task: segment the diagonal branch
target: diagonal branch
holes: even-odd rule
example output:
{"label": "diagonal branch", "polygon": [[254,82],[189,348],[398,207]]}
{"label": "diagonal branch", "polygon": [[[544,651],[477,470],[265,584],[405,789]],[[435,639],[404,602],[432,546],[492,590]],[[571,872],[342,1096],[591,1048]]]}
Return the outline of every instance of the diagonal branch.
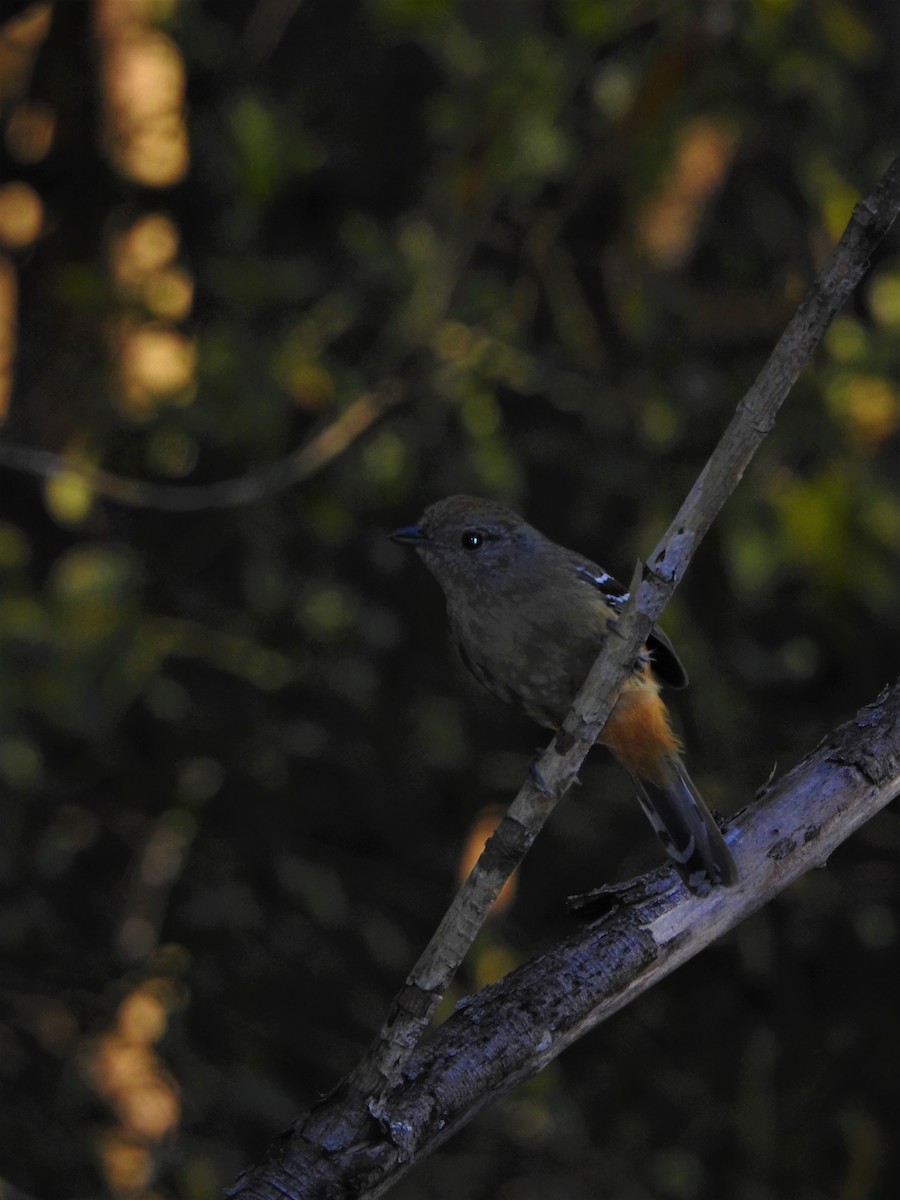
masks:
{"label": "diagonal branch", "polygon": [[567,1046],[640,995],[772,899],[808,870],[824,866],[837,846],[900,794],[900,681],[823,740],[820,746],[734,820],[735,846],[743,880],[740,888],[716,889],[701,901],[687,895],[668,866],[640,879],[645,896],[575,934],[458,1007],[456,1014],[409,1060],[409,1081],[392,1100],[390,1133],[395,1143],[397,1130],[411,1130],[410,1138],[391,1149],[399,1159],[430,1149],[487,1103],[541,1070]]}
{"label": "diagonal branch", "polygon": [[[233,1196],[316,1195],[295,1189],[302,1178],[290,1164],[292,1148],[306,1161],[317,1153],[339,1157],[360,1142],[368,1147],[373,1118],[391,1131],[395,1151],[405,1156],[407,1139],[414,1134],[396,1114],[396,1103],[404,1085],[411,1086],[415,1050],[448,985],[477,934],[496,897],[533,842],[556,803],[567,791],[617,700],[621,685],[642,644],[662,613],[707,530],[741,478],[754,453],[773,426],[780,407],[830,323],[866,271],[869,259],[900,211],[900,157],[891,164],[873,194],[856,206],[846,231],[755,382],[743,400],[677,516],[643,569],[638,563],[628,602],[617,621],[617,634],[599,656],[560,730],[542,755],[394,1001],[379,1038],[338,1091],[338,1103],[326,1103],[303,1120],[275,1152],[281,1162],[277,1179],[264,1166],[236,1185]],[[697,921],[723,903],[721,889],[706,901],[691,900]],[[738,894],[757,896],[748,881]]]}
{"label": "diagonal branch", "polygon": [[[687,894],[671,868],[662,868],[632,882],[636,900],[592,923],[466,1001],[408,1058],[405,1081],[390,1097],[389,1118],[359,1126],[355,1097],[342,1087],[272,1148],[270,1160],[241,1178],[230,1194],[243,1200],[323,1200],[331,1195],[371,1200],[384,1194],[408,1169],[495,1100],[542,1069],[565,1048],[636,998],[774,897],[807,870],[823,866],[836,847],[900,793],[900,683],[896,684],[839,729],[732,823],[742,886],[715,890],[702,900]],[[354,1128],[354,1140],[324,1155],[314,1135],[327,1113],[329,1128]]]}
{"label": "diagonal branch", "polygon": [[648,560],[648,568],[636,571],[631,600],[617,622],[618,637],[599,656],[560,731],[539,759],[395,1000],[378,1039],[351,1076],[351,1085],[364,1096],[378,1096],[396,1082],[499,892],[533,842],[553,808],[572,783],[616,702],[626,673],[664,609],[707,530],[741,478],[754,453],[772,427],[782,403],[832,320],[865,272],[871,254],[890,227],[900,208],[900,157],[893,162],[872,196],[857,205],[846,231],[751,388],[739,404],[734,417],[667,532]]}

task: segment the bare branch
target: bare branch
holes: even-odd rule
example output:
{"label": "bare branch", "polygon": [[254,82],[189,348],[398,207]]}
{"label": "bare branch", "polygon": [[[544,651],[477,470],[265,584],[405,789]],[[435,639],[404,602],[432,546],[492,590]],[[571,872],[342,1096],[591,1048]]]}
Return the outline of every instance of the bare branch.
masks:
{"label": "bare branch", "polygon": [[[408,1057],[403,1083],[391,1094],[389,1108],[377,1119],[359,1107],[359,1098],[344,1085],[273,1146],[268,1162],[243,1176],[229,1194],[244,1200],[319,1200],[336,1195],[376,1200],[406,1171],[494,1100],[543,1068],[566,1047],[637,997],[775,896],[806,871],[823,866],[836,847],[900,793],[900,686],[899,682],[836,731],[773,788],[734,820],[732,845],[743,879],[739,888],[714,889],[702,900],[687,894],[672,870],[663,867],[631,885],[638,899],[585,928],[460,1005],[454,1015]],[[328,1131],[330,1153],[323,1154],[322,1132]]]}
{"label": "bare branch", "polygon": [[68,472],[83,478],[96,495],[124,506],[168,512],[193,512],[237,507],[251,503],[308,479],[345,451],[388,409],[400,400],[400,389],[391,380],[376,390],[360,396],[307,442],[284,458],[238,477],[207,484],[158,484],[130,478],[74,461],[50,451],[0,441],[0,465],[48,479]]}
{"label": "bare branch", "polygon": [[871,254],[890,227],[900,207],[900,157],[893,162],[871,197],[859,203],[832,257],[820,273],[753,386],[739,404],[734,417],[662,541],[651,554],[647,570],[636,569],[629,600],[616,624],[617,635],[599,656],[556,737],[540,757],[395,1000],[377,1041],[353,1072],[350,1085],[366,1097],[387,1092],[399,1076],[504,884],[530,847],[557,802],[568,790],[615,704],[624,679],[654,624],[659,618],[710,525],[739,482],[750,460],[771,427],[787,394],[833,318],[866,271]]}
{"label": "bare branch", "polygon": [[[466,1115],[441,1115],[429,1142],[426,1114],[402,1115],[424,1069],[418,1044],[446,989],[503,886],[533,842],[556,803],[568,789],[617,700],[621,685],[639,650],[667,604],[706,531],[738,483],[757,448],[772,427],[784,399],[830,323],[867,269],[869,258],[900,210],[900,157],[891,164],[873,194],[856,206],[847,230],[735,415],[677,516],[644,568],[638,563],[628,602],[617,621],[617,632],[599,656],[560,730],[542,755],[393,1003],[378,1040],[333,1097],[304,1119],[272,1149],[272,1161],[242,1177],[230,1194],[243,1197],[335,1195],[336,1179],[342,1179],[341,1194],[375,1196],[411,1155],[435,1144],[479,1108],[479,1101],[464,1106]],[[671,911],[683,912],[682,936],[697,949],[762,904],[793,876],[757,847],[763,834],[739,823],[743,847],[736,847],[743,883],[737,890],[715,889],[708,898],[685,901],[680,886],[673,891]],[[659,958],[658,946],[640,920],[626,922],[638,957],[634,978]],[[809,824],[800,838],[797,824],[789,820],[787,839],[780,843],[788,861],[803,864],[796,850],[803,843],[827,850],[829,843],[814,832],[822,824]],[[527,1070],[499,1059],[504,1088],[540,1067],[540,1055],[553,1050],[557,1041],[552,1034]],[[454,1062],[445,1056],[441,1078],[431,1077],[431,1098],[437,1089],[464,1089]],[[620,973],[605,956],[595,968],[601,978],[619,978]],[[482,1070],[494,1070],[495,1058],[480,1047]],[[559,999],[559,982],[546,988],[548,1004]],[[615,1008],[636,993],[636,984],[627,984]],[[668,971],[684,959],[669,956]],[[481,1092],[483,1105],[494,1091]],[[348,1191],[347,1179],[361,1181]]]}

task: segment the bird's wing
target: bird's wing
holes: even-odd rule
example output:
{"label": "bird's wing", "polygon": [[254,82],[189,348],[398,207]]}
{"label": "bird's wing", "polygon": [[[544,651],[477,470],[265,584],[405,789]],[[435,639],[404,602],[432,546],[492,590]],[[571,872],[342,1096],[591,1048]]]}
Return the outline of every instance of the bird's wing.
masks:
{"label": "bird's wing", "polygon": [[576,574],[602,592],[607,601],[614,609],[618,609],[627,601],[629,593],[625,587],[615,578],[592,563],[583,563],[576,566]]}
{"label": "bird's wing", "polygon": [[[688,676],[669,638],[659,627],[655,626],[648,637],[647,646],[651,653],[653,671],[661,682],[675,689],[682,689],[688,685]],[[614,611],[619,611],[629,598],[628,590],[611,575],[592,563],[584,562],[576,566],[576,574],[601,592]]]}

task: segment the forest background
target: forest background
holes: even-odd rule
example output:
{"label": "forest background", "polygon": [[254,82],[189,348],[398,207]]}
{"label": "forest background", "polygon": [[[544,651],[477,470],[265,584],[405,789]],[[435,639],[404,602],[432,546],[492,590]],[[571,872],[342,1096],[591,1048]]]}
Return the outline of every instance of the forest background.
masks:
{"label": "forest background", "polygon": [[[900,118],[900,8],[891,0],[711,0],[695,3],[492,0],[71,0],[39,5],[6,0],[0,19],[0,806],[0,1181],[40,1200],[99,1195],[212,1199],[293,1119],[352,1067],[449,901],[469,846],[482,844],[486,817],[514,794],[543,733],[477,690],[454,656],[434,581],[385,535],[437,497],[462,490],[495,497],[624,578],[657,540],[852,211],[896,152]],[[868,1198],[893,1195],[898,1166],[898,813],[890,808],[774,903],[478,1119],[396,1188],[395,1197],[609,1200]],[[893,234],[786,405],[776,428],[701,549],[664,621],[693,678],[675,702],[693,774],[711,805],[731,813],[897,676],[900,659],[900,254]],[[564,897],[657,865],[661,855],[620,771],[597,750],[522,868],[515,895],[482,934],[447,1004],[500,975],[572,928]],[[71,470],[40,477],[22,445],[154,486],[143,491]]]}

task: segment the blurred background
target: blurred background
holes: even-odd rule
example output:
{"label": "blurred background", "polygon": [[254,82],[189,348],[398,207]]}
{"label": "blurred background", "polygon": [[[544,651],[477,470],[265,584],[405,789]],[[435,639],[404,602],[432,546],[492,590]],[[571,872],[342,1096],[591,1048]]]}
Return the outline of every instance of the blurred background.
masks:
{"label": "blurred background", "polygon": [[[545,733],[479,691],[454,656],[434,580],[385,534],[440,496],[463,490],[496,498],[624,578],[657,541],[850,215],[898,150],[900,9],[892,0],[490,0],[4,0],[0,33],[0,565],[0,1186],[43,1200],[98,1196],[212,1200],[289,1122],[352,1067],[451,898],[469,843],[480,847],[491,812],[512,797]],[[900,1063],[897,1020],[898,816],[892,808],[855,835],[830,862],[478,1119],[395,1189],[400,1200],[659,1200],[714,1197],[860,1200],[895,1194]],[[900,639],[900,245],[892,235],[791,396],[777,426],[703,546],[665,619],[694,682],[675,702],[692,772],[710,804],[729,814],[898,676]],[[515,894],[478,940],[450,1001],[496,978],[573,928],[564,897],[657,865],[661,854],[621,772],[597,750],[523,867]],[[267,474],[251,502],[167,512],[170,491],[132,491],[133,505],[110,502],[75,467],[177,489],[229,481],[219,500],[333,427],[362,398],[366,416],[342,441],[315,441],[298,483]],[[61,454],[71,468],[46,479],[8,466],[11,446]]]}

